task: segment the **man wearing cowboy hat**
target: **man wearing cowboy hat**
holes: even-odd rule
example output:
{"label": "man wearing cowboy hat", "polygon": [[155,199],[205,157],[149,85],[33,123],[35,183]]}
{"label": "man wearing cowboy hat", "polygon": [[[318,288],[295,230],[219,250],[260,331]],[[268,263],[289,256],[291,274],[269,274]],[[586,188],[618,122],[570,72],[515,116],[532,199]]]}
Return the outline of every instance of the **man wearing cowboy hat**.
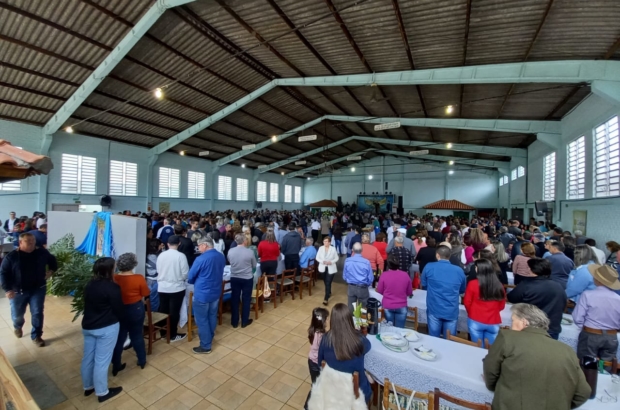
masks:
{"label": "man wearing cowboy hat", "polygon": [[578,341],[577,354],[580,360],[583,356],[594,356],[606,361],[611,361],[616,355],[618,348],[618,332],[620,328],[620,296],[615,291],[620,290],[620,284],[617,271],[607,265],[592,264],[587,267],[593,277],[596,288],[583,292],[572,314],[575,324],[581,328]]}

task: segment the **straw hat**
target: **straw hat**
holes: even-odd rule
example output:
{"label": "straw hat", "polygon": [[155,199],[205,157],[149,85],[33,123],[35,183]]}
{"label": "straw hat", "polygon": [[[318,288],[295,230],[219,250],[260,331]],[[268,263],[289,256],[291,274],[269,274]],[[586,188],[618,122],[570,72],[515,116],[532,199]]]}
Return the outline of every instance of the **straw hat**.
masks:
{"label": "straw hat", "polygon": [[592,276],[599,282],[605,286],[613,290],[620,290],[620,284],[618,272],[614,269],[608,265],[588,264],[588,269]]}

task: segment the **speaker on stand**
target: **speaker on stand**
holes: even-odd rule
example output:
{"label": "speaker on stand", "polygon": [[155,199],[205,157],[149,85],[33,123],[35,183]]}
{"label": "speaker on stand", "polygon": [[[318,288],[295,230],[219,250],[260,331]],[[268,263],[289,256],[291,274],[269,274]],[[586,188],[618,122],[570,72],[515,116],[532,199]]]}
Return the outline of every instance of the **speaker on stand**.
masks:
{"label": "speaker on stand", "polygon": [[398,196],[398,203],[397,212],[399,215],[403,215],[404,213],[403,202],[403,198],[402,196]]}

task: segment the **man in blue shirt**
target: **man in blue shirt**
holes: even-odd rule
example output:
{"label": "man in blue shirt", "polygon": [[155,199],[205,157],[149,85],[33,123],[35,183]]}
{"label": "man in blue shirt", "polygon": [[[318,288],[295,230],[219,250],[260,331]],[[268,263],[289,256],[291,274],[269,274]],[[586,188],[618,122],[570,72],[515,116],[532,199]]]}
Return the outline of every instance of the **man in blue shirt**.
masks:
{"label": "man in blue shirt", "polygon": [[452,335],[456,335],[459,312],[459,300],[460,294],[464,293],[466,288],[466,278],[462,269],[457,266],[453,265],[449,261],[451,251],[447,246],[439,246],[436,251],[437,262],[428,263],[423,270],[421,282],[422,288],[427,290],[427,321],[429,334],[436,337],[445,336],[446,330],[450,330]]}
{"label": "man in blue shirt", "polygon": [[217,323],[217,317],[219,306],[219,299],[221,294],[224,268],[226,264],[226,259],[221,253],[214,249],[214,245],[213,240],[209,237],[203,237],[198,242],[199,251],[203,254],[196,258],[188,275],[188,283],[194,285],[193,304],[193,310],[198,330],[200,341],[200,345],[192,349],[197,354],[207,354],[211,353],[212,343]]}
{"label": "man in blue shirt", "polygon": [[316,258],[317,251],[315,247],[314,248],[314,243],[313,238],[309,237],[311,238],[306,238],[305,243],[306,246],[300,258],[299,265],[302,269],[307,268],[310,260]]}
{"label": "man in blue shirt", "polygon": [[369,261],[362,256],[362,244],[358,242],[352,245],[352,256],[345,261],[343,272],[344,281],[348,284],[347,296],[348,294],[348,305],[353,312],[353,302],[361,303],[364,308],[369,297],[368,287],[373,283],[374,274]]}
{"label": "man in blue shirt", "polygon": [[36,247],[40,248],[42,247],[47,248],[47,224],[42,224],[38,230],[34,230],[29,233],[32,233],[35,238],[36,243]]}
{"label": "man in blue shirt", "polygon": [[549,254],[544,256],[546,258],[551,262],[551,279],[561,284],[564,289],[566,289],[567,283],[570,273],[574,267],[574,262],[564,254],[565,247],[560,241],[550,241],[547,247]]}

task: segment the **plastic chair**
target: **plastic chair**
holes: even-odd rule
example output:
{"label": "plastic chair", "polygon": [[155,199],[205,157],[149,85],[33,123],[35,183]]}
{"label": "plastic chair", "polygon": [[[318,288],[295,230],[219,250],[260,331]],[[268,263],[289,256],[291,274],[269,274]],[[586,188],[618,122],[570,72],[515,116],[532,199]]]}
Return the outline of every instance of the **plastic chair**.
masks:
{"label": "plastic chair", "polygon": [[438,388],[434,388],[434,409],[440,409],[440,400],[442,399],[462,407],[473,410],[492,410],[491,404],[487,403],[476,403],[468,401],[446,394],[442,392]]}
{"label": "plastic chair", "polygon": [[[146,313],[143,326],[145,331],[145,339],[147,339],[147,353],[148,355],[152,354],[152,346],[155,341],[163,339],[163,337],[157,335],[162,331],[166,331],[166,342],[170,344],[170,319],[168,314],[157,312],[151,312],[150,298],[145,300],[145,307]],[[166,325],[160,325],[162,321],[166,321]]]}

